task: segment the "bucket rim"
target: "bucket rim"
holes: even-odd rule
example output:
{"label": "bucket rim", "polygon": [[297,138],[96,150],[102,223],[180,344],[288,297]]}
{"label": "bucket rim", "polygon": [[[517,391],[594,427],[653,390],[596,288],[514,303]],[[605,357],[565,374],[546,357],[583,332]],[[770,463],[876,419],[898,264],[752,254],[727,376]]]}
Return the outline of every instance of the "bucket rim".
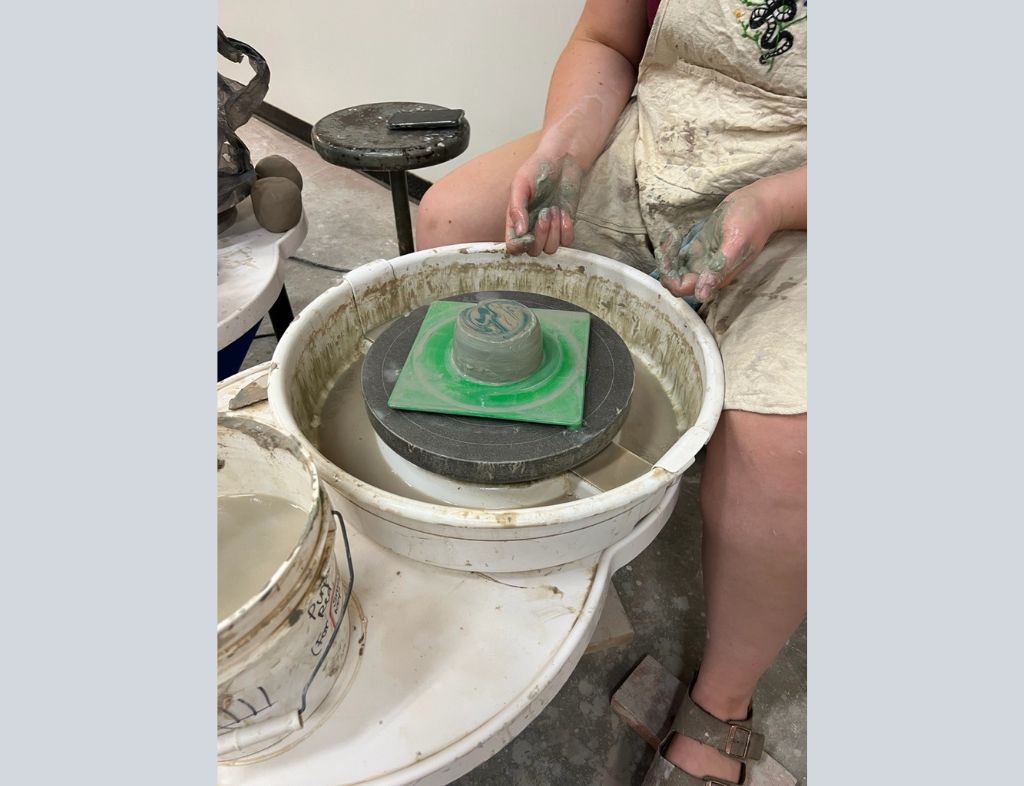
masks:
{"label": "bucket rim", "polygon": [[[390,515],[457,530],[460,538],[490,540],[482,534],[494,530],[508,539],[537,537],[531,532],[589,520],[595,523],[642,498],[666,489],[691,464],[700,448],[709,440],[720,417],[724,401],[724,370],[719,349],[709,329],[693,308],[664,289],[659,282],[624,263],[594,253],[563,247],[552,254],[529,259],[530,263],[554,269],[584,263],[642,290],[694,338],[691,342],[701,374],[702,388],[701,404],[693,422],[647,472],[631,481],[593,496],[560,503],[525,508],[489,509],[456,506],[420,501],[381,489],[351,475],[324,456],[299,426],[289,400],[289,382],[308,339],[323,318],[344,303],[358,304],[358,290],[380,285],[381,279],[396,279],[403,270],[439,256],[450,255],[463,262],[485,265],[508,262],[511,258],[504,243],[463,243],[419,251],[388,260],[380,259],[362,265],[349,272],[338,285],[323,292],[308,305],[289,326],[276,348],[269,366],[268,399],[275,420],[281,428],[294,436],[311,455],[326,480],[355,504],[383,517]],[[474,260],[472,255],[491,255],[494,259]]]}
{"label": "bucket rim", "polygon": [[288,555],[266,581],[262,587],[227,617],[218,621],[217,630],[218,640],[229,635],[258,606],[264,602],[276,586],[280,586],[283,579],[294,570],[298,569],[297,562],[311,536],[320,524],[325,497],[320,480],[317,464],[309,452],[295,436],[260,421],[242,416],[219,413],[217,418],[218,432],[222,427],[240,432],[253,439],[259,447],[267,449],[267,445],[260,444],[261,440],[272,440],[273,448],[285,450],[298,460],[309,477],[312,503],[307,513],[304,527]]}

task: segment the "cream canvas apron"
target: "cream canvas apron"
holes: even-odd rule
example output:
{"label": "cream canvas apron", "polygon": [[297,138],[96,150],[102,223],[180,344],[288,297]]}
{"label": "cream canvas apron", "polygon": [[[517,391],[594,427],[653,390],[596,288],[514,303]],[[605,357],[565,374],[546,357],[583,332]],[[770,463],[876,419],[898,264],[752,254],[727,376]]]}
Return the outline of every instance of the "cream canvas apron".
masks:
{"label": "cream canvas apron", "polygon": [[[686,229],[707,217],[726,195],[758,179],[806,164],[806,4],[800,0],[662,0],[640,65],[636,95],[624,111],[605,148],[585,180],[578,213],[576,247],[621,260],[648,273],[655,268],[652,246],[671,227]],[[781,232],[773,236],[760,256],[701,312],[720,346],[725,368],[725,408],[772,414],[792,414],[806,412],[806,232]]]}

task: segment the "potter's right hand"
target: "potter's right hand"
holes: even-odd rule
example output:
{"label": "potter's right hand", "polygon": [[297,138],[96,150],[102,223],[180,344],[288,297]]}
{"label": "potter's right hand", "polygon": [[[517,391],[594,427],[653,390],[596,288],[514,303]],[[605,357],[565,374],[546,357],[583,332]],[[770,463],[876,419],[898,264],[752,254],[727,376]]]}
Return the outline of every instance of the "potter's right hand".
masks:
{"label": "potter's right hand", "polygon": [[574,240],[574,220],[578,204],[583,171],[576,159],[568,153],[556,159],[537,152],[528,159],[513,177],[506,219],[506,245],[511,254],[527,253],[531,256],[538,256],[542,251],[552,254],[561,246],[571,245]]}

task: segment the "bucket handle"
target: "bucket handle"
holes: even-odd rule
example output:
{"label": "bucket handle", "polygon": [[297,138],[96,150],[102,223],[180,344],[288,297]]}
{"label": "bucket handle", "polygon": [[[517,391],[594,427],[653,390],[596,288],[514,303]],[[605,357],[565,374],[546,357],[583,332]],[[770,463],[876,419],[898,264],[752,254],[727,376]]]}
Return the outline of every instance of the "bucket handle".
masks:
{"label": "bucket handle", "polygon": [[307,694],[314,680],[332,648],[339,632],[343,625],[351,596],[354,580],[354,571],[350,545],[344,520],[340,513],[332,509],[332,515],[336,518],[343,537],[349,576],[345,599],[339,617],[339,621],[321,657],[314,668],[302,692],[301,703],[298,712],[300,723],[307,704]]}

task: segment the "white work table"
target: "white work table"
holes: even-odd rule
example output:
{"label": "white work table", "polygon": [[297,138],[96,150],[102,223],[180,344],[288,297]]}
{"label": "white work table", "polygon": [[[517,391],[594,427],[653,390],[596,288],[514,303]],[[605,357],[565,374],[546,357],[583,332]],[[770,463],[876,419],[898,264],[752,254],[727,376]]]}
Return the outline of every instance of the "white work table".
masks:
{"label": "white work table", "polygon": [[[246,199],[237,206],[237,216],[233,224],[218,236],[217,292],[218,296],[218,350],[223,349],[241,337],[269,313],[282,294],[284,285],[282,260],[295,252],[305,239],[307,232],[307,221],[304,213],[295,227],[283,233],[272,233],[262,228],[257,222],[253,213],[251,199]],[[272,314],[275,332],[281,334],[291,320],[289,305],[287,322],[280,327]]]}
{"label": "white work table", "polygon": [[[221,786],[310,786],[448,784],[500,750],[546,707],[574,670],[593,635],[615,571],[636,557],[659,534],[678,498],[678,483],[629,535],[602,553],[546,570],[491,575],[438,568],[397,555],[348,526],[355,579],[349,614],[350,651],[334,689],[305,727],[242,763],[222,764],[217,773]],[[218,389],[218,410],[227,411],[229,402],[246,384],[265,385],[268,363],[226,380]],[[277,425],[265,400],[231,411],[235,414]],[[337,543],[339,561],[346,559],[340,536]]]}

